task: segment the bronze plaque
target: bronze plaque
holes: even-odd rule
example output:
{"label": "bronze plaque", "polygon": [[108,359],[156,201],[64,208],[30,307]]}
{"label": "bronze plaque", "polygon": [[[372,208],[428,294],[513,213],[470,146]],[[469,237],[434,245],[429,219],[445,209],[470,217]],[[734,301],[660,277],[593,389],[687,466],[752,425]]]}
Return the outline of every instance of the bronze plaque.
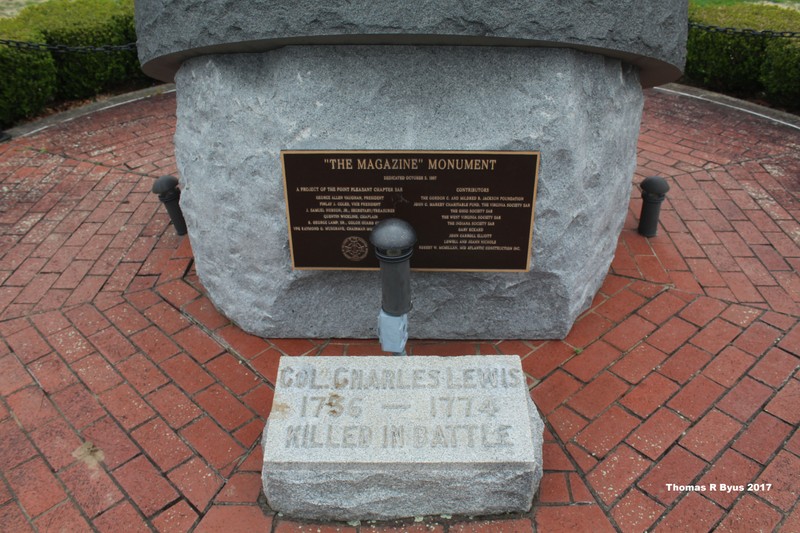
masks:
{"label": "bronze plaque", "polygon": [[418,270],[475,271],[527,271],[530,267],[533,220],[539,160],[539,152],[410,151],[282,151],[281,156],[283,171],[292,262],[295,269],[370,269],[379,267],[369,240],[371,228],[382,219],[396,217],[409,222],[417,231],[418,241],[410,266]]}

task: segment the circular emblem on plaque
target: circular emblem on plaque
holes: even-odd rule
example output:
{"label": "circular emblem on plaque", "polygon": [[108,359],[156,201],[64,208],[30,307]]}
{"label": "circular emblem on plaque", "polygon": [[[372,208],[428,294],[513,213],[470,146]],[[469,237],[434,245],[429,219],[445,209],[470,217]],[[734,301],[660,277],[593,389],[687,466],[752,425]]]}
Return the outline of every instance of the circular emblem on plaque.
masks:
{"label": "circular emblem on plaque", "polygon": [[351,261],[356,262],[361,261],[367,257],[369,248],[366,240],[357,236],[349,236],[342,243],[341,249],[344,257]]}

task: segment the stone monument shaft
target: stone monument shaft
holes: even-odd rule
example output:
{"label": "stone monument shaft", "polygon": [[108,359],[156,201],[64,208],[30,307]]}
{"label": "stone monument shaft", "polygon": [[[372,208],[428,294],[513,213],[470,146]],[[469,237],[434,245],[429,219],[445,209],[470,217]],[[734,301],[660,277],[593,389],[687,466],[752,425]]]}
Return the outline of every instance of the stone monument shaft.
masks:
{"label": "stone monument shaft", "polygon": [[[381,0],[331,2],[252,0],[235,3],[210,0],[136,0],[136,15],[140,57],[146,74],[177,84],[178,115],[175,145],[182,190],[181,200],[200,278],[217,308],[251,334],[276,337],[374,337],[380,290],[378,272],[358,270],[293,270],[281,153],[292,151],[454,151],[477,154],[470,161],[492,152],[522,152],[539,154],[538,180],[530,248],[530,267],[525,271],[420,271],[412,273],[413,308],[409,320],[410,335],[419,338],[564,338],[577,316],[589,305],[607,273],[626,214],[636,160],[636,145],[643,101],[642,88],[678,79],[684,61],[687,1],[488,1],[390,2]],[[488,243],[504,239],[487,223],[472,222],[500,185],[486,166],[479,197],[452,189],[444,198],[437,220],[464,224]],[[313,197],[332,219],[326,228],[355,256],[362,235],[347,235],[345,219],[384,212],[394,193],[402,198],[403,184],[394,182],[392,192],[371,193],[379,207],[353,206],[353,199]],[[452,247],[493,246],[454,232]],[[329,187],[352,188],[345,177],[330,181]],[[433,176],[388,170],[381,176]],[[426,227],[414,228],[423,244]],[[297,227],[313,227],[311,216]],[[502,248],[486,249],[486,254],[502,254]]]}

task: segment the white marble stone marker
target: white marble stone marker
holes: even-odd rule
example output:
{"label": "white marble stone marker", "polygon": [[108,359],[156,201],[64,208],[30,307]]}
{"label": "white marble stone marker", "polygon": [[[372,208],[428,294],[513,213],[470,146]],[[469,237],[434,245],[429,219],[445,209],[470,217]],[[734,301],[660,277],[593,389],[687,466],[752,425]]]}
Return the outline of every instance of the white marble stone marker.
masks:
{"label": "white marble stone marker", "polygon": [[297,517],[336,520],[385,519],[438,514],[478,515],[529,510],[542,474],[542,443],[543,423],[530,397],[518,356],[408,357],[369,356],[365,357],[285,357],[281,358],[273,406],[263,437],[264,461],[262,475],[265,494],[272,509]]}

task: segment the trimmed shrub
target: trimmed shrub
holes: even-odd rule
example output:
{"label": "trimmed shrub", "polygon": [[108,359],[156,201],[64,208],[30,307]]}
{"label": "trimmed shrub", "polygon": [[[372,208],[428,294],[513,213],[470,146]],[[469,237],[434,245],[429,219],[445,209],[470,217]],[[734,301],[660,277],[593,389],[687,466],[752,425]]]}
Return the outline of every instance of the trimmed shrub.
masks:
{"label": "trimmed shrub", "polygon": [[[48,45],[83,46],[121,45],[136,41],[133,26],[133,0],[51,0],[45,3],[31,6],[23,10],[16,19],[21,23],[39,31]],[[128,51],[80,53],[52,53],[57,68],[58,84],[56,97],[60,99],[72,99],[89,97],[123,82],[139,69],[135,49]]]}
{"label": "trimmed shrub", "polygon": [[775,39],[767,44],[765,59],[762,68],[762,74],[761,78],[767,99],[772,103],[793,110],[800,110],[800,39]]}
{"label": "trimmed shrub", "polygon": [[[0,45],[0,116],[0,129],[10,126],[17,120],[37,115],[53,97],[56,87],[56,68],[53,59],[49,53],[35,50],[25,50],[6,45]],[[29,42],[43,42],[43,36],[36,31],[28,29],[14,19],[0,19],[0,38],[11,40]]]}
{"label": "trimmed shrub", "polygon": [[711,89],[740,96],[765,95],[772,103],[797,106],[799,87],[798,79],[798,40],[761,34],[755,32],[800,32],[800,11],[773,5],[751,4],[702,8],[692,7],[689,13],[690,22],[721,28],[733,28],[746,31],[713,31],[690,26],[687,48],[687,61],[685,73],[689,79]]}
{"label": "trimmed shrub", "polygon": [[754,94],[760,89],[760,69],[766,41],[764,37],[749,35],[708,31],[700,28],[690,27],[687,44],[687,61],[684,74],[708,89],[745,95]]}

